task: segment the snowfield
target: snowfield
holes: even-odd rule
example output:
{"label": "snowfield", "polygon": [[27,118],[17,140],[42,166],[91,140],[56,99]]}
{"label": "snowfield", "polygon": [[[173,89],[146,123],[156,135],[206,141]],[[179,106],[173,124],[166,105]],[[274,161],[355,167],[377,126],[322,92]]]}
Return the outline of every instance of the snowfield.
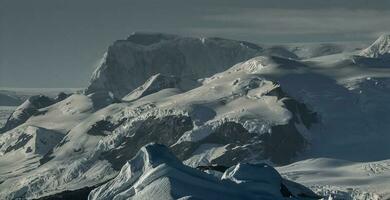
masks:
{"label": "snowfield", "polygon": [[354,162],[325,158],[317,158],[297,162],[289,165],[277,168],[277,169],[285,178],[304,184],[321,196],[331,196],[336,199],[386,199],[390,198],[390,190],[389,186],[390,174],[390,160],[385,160],[373,162]]}
{"label": "snowfield", "polygon": [[[367,49],[359,50],[354,47],[325,45],[295,48],[288,46],[262,46],[246,42],[215,38],[190,38],[173,35],[134,33],[128,39],[115,42],[108,50],[92,77],[90,86],[82,93],[49,97],[43,95],[31,96],[12,113],[0,132],[0,199],[35,199],[44,197],[70,199],[76,197],[94,199],[148,199],[158,197],[164,199],[207,199],[211,198],[234,199],[282,199],[286,198],[305,199],[385,199],[390,197],[390,150],[388,146],[390,125],[390,63],[387,59],[390,47],[387,36],[383,36]],[[219,170],[209,170],[207,174],[195,168],[215,168]],[[303,48],[312,53],[303,52]]]}

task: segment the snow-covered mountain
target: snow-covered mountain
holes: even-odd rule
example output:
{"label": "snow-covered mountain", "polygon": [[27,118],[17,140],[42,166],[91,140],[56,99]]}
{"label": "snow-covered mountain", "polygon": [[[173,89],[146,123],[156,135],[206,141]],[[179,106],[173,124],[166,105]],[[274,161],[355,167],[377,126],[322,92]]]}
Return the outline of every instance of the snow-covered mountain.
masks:
{"label": "snow-covered mountain", "polygon": [[[0,135],[0,199],[58,197],[79,194],[88,195],[91,190],[96,188],[90,195],[90,199],[131,198],[147,198],[157,194],[168,199],[179,197],[203,199],[230,188],[227,194],[256,197],[264,195],[280,198],[280,177],[270,166],[267,174],[275,174],[279,182],[270,181],[271,193],[266,194],[257,187],[253,188],[246,178],[265,169],[264,162],[275,166],[290,164],[276,169],[289,179],[296,179],[323,195],[327,196],[338,189],[367,192],[369,199],[385,197],[390,194],[389,183],[386,179],[389,168],[384,167],[381,173],[370,173],[371,179],[358,170],[350,173],[360,176],[362,180],[378,180],[373,188],[367,187],[371,181],[356,184],[349,179],[347,189],[338,181],[343,178],[348,179],[349,173],[339,173],[337,178],[326,179],[316,182],[322,168],[330,173],[353,170],[368,163],[390,159],[390,149],[386,147],[390,137],[390,116],[387,112],[390,108],[390,69],[374,63],[367,64],[356,58],[356,51],[345,52],[305,59],[301,59],[275,47],[262,47],[250,43],[214,38],[192,38],[161,34],[145,34],[135,33],[126,40],[114,42],[92,77],[91,84],[84,94],[74,94],[66,98],[49,99],[50,103],[44,105],[31,99],[22,104],[15,112],[27,110],[33,107],[35,112],[20,120],[14,112],[9,121],[13,126]],[[192,168],[215,165],[228,168],[222,181]],[[332,160],[347,160],[357,163],[343,169],[341,164]],[[294,183],[281,179],[289,191],[296,195],[291,188]],[[256,184],[265,178],[260,175],[251,177]],[[213,189],[205,191],[201,185],[193,183],[203,183]],[[332,158],[326,165],[322,164],[322,157]],[[333,182],[336,188],[331,190],[327,186]],[[319,162],[309,162],[311,158],[319,158]],[[181,185],[195,190],[178,189]],[[167,146],[147,145],[152,142]],[[301,172],[295,167],[305,165]],[[317,171],[318,176],[311,174],[311,170]],[[180,172],[183,177],[175,175]]]}
{"label": "snow-covered mountain", "polygon": [[64,98],[69,94],[77,92],[82,90],[79,88],[1,88],[0,91],[0,132],[2,132],[1,129],[6,123],[10,116],[15,110],[20,105],[31,97],[40,95],[48,97],[54,100],[54,101],[58,101]]}
{"label": "snow-covered mountain", "polygon": [[389,190],[390,170],[390,160],[384,160],[372,162],[356,162],[327,158],[315,158],[301,161],[285,166],[276,169],[287,179],[302,183],[310,187],[313,191],[322,196],[328,197],[331,195],[333,199],[349,199],[353,200],[358,199],[373,199],[377,200],[388,199],[390,198],[390,193],[383,195],[377,195]]}
{"label": "snow-covered mountain", "polygon": [[0,154],[3,155],[9,152],[14,151],[19,151],[23,152],[27,154],[33,154],[44,155],[48,153],[52,148],[62,140],[63,135],[40,127],[29,126],[25,126],[15,130],[15,134],[7,135],[9,137],[2,137],[2,140],[0,142]]}
{"label": "snow-covered mountain", "polygon": [[[22,193],[26,197],[39,197],[45,194],[56,193],[63,190],[78,189],[82,186],[96,185],[116,175],[117,171],[144,145],[151,142],[157,142],[170,147],[174,154],[187,164],[195,167],[199,165],[220,164],[231,166],[239,162],[253,162],[267,160],[277,163],[288,163],[306,148],[307,141],[302,132],[318,120],[316,114],[304,105],[288,96],[279,85],[258,75],[263,70],[282,67],[288,63],[294,62],[287,59],[264,57],[258,57],[236,65],[226,71],[203,80],[202,85],[190,91],[182,92],[174,88],[169,88],[160,90],[130,102],[114,103],[95,112],[92,110],[94,93],[87,95],[73,95],[62,101],[47,108],[43,116],[31,116],[24,125],[33,125],[48,129],[56,119],[64,120],[69,117],[74,120],[92,113],[81,121],[63,122],[61,132],[66,135],[52,150],[43,156],[37,155],[39,162],[38,167],[14,178],[7,178],[1,187],[13,184],[13,189],[7,191],[6,197],[16,197]],[[20,139],[16,128],[3,134],[2,137],[13,135]],[[19,149],[7,152],[10,156],[17,153]],[[40,117],[53,118],[45,123]],[[54,182],[49,181],[42,184],[41,180],[57,180]],[[92,172],[94,176],[85,176]],[[92,105],[82,106],[87,103]],[[78,117],[82,113],[86,114]]]}
{"label": "snow-covered mountain", "polygon": [[294,44],[280,45],[283,47],[288,50],[288,51],[293,53],[300,59],[308,59],[312,58],[332,55],[356,51],[360,50],[366,47],[368,45],[364,42],[339,42],[337,43],[312,43]]}
{"label": "snow-covered mountain", "polygon": [[238,41],[219,38],[199,38],[183,37],[174,35],[155,33],[133,33],[125,40],[119,40],[109,47],[107,52],[102,59],[101,64],[96,70],[92,77],[91,82],[86,91],[89,93],[102,90],[112,92],[116,97],[121,98],[142,84],[150,77],[156,74],[161,73],[167,75],[173,75],[181,79],[181,86],[187,89],[192,88],[198,85],[197,79],[207,77],[224,70],[237,63],[259,55],[274,55],[291,57],[296,58],[294,54],[285,49],[265,49],[259,45],[243,41]]}
{"label": "snow-covered mountain", "polygon": [[383,34],[385,35],[381,35],[372,45],[365,49],[361,51],[360,55],[363,56],[373,58],[381,58],[390,59],[390,34]]}
{"label": "snow-covered mountain", "polygon": [[164,146],[156,144],[149,144],[141,148],[141,149],[136,155],[123,166],[119,173],[114,179],[95,189],[90,194],[88,199],[93,200],[146,199],[230,199],[262,199],[266,200],[287,199],[296,198],[317,199],[321,198],[308,189],[298,184],[283,179],[275,169],[266,164],[246,164],[240,163],[227,169],[220,179],[214,176],[193,168],[184,165]]}
{"label": "snow-covered mountain", "polygon": [[41,95],[37,95],[31,97],[25,101],[22,105],[18,106],[16,109],[7,120],[4,126],[0,129],[0,133],[10,130],[18,126],[26,121],[30,117],[39,113],[38,109],[43,108],[49,106],[55,103],[56,102],[52,99],[48,97]]}

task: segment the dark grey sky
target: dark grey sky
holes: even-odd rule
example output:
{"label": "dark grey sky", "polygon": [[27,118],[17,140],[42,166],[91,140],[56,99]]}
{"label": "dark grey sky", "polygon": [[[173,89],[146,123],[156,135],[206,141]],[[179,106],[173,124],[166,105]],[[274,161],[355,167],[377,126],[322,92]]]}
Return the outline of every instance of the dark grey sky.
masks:
{"label": "dark grey sky", "polygon": [[90,76],[97,62],[109,45],[115,40],[124,38],[133,31],[144,31],[163,32],[199,36],[218,36],[264,43],[303,42],[311,42],[370,40],[374,39],[382,33],[390,31],[390,0],[384,0],[202,0],[49,0],[0,0],[0,87],[83,87],[87,85]]}

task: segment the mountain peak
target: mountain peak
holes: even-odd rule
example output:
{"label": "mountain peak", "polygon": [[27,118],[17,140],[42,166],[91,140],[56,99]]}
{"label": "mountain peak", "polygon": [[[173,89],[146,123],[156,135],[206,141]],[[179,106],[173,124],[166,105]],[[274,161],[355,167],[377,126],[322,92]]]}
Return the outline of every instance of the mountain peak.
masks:
{"label": "mountain peak", "polygon": [[383,34],[371,45],[367,48],[361,51],[360,55],[362,56],[374,58],[381,58],[390,57],[390,34]]}
{"label": "mountain peak", "polygon": [[383,34],[377,39],[380,40],[384,40],[389,41],[390,39],[390,33],[385,33],[387,34]]}
{"label": "mountain peak", "polygon": [[[141,148],[137,154],[123,166],[119,174],[112,180],[96,188],[90,193],[88,199],[93,200],[120,199],[227,199],[231,200],[242,199],[281,199],[295,195],[289,191],[305,195],[309,197],[316,196],[312,191],[302,186],[295,187],[291,187],[284,185],[284,181],[280,174],[271,166],[264,164],[238,164],[229,168],[221,179],[187,166],[178,160],[169,150],[166,146],[154,143],[151,143]],[[280,188],[284,188],[288,195]]]}

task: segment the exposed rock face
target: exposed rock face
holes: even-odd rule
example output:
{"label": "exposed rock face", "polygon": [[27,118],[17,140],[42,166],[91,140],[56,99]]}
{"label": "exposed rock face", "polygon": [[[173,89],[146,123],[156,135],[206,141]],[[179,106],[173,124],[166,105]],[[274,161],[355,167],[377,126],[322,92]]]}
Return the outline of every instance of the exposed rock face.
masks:
{"label": "exposed rock face", "polygon": [[214,132],[213,132],[205,138],[195,142],[183,142],[172,146],[172,151],[182,160],[190,159],[196,152],[196,150],[201,149],[210,144],[223,147],[224,153],[208,161],[212,164],[224,165],[231,166],[237,164],[237,162],[250,161],[251,159],[258,160],[268,159],[277,164],[285,164],[290,162],[299,152],[303,151],[306,146],[307,141],[299,132],[295,126],[295,123],[300,124],[305,122],[301,121],[302,116],[313,115],[307,119],[308,126],[318,121],[318,119],[312,111],[308,110],[304,112],[295,110],[289,110],[297,116],[297,121],[291,120],[291,122],[285,125],[278,125],[271,127],[271,131],[260,136],[249,133],[242,125],[234,122],[227,122],[216,128]]}
{"label": "exposed rock face", "polygon": [[224,70],[237,63],[263,53],[263,48],[255,44],[241,41],[237,41],[218,38],[198,38],[182,37],[174,35],[147,33],[134,33],[125,40],[120,40],[111,45],[102,61],[101,66],[97,68],[92,77],[91,82],[86,91],[88,93],[102,90],[111,92],[117,97],[121,98],[142,84],[150,77],[158,73],[162,73],[166,75],[173,75],[180,78],[182,87],[187,88],[191,88],[197,85],[197,79],[207,77],[216,73]]}
{"label": "exposed rock face", "polygon": [[163,118],[157,118],[151,117],[141,122],[131,130],[132,136],[124,138],[123,139],[118,148],[112,149],[105,152],[101,154],[100,159],[104,159],[109,161],[115,169],[119,170],[124,163],[135,155],[140,148],[145,145],[153,141],[162,144],[169,146],[174,144],[186,131],[191,130],[192,126],[192,122],[189,117],[178,115],[180,116],[167,116]]}
{"label": "exposed rock face", "polygon": [[292,188],[293,194],[289,189],[291,184],[285,185],[283,179],[275,169],[268,165],[264,164],[238,164],[226,170],[221,179],[218,179],[210,175],[190,167],[183,165],[165,146],[152,143],[142,147],[135,157],[128,161],[122,168],[117,177],[105,184],[93,190],[87,198],[91,200],[126,199],[233,199],[284,199],[284,197],[301,199],[295,193],[305,194],[306,199],[319,199],[313,192],[302,186]]}

